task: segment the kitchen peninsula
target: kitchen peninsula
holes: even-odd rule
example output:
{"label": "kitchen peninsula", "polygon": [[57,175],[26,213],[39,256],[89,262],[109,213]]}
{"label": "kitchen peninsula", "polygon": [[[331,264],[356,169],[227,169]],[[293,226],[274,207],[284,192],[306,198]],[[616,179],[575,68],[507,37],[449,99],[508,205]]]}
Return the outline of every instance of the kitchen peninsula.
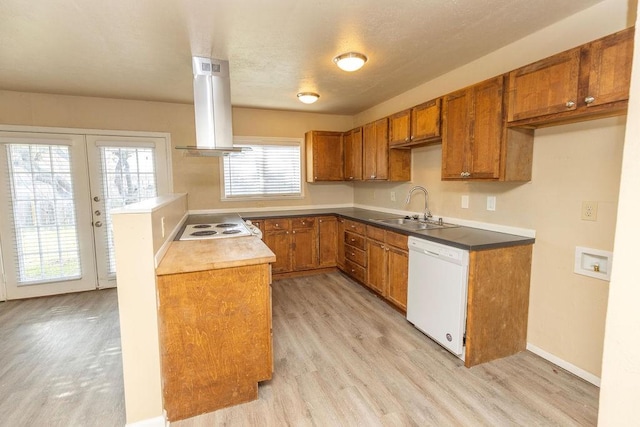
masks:
{"label": "kitchen peninsula", "polygon": [[270,263],[275,261],[275,256],[260,239],[249,236],[226,239],[171,242],[167,252],[157,269],[158,309],[164,408],[170,421],[184,419],[225,407],[257,399],[257,383],[271,378],[273,367],[271,325],[271,280]]}

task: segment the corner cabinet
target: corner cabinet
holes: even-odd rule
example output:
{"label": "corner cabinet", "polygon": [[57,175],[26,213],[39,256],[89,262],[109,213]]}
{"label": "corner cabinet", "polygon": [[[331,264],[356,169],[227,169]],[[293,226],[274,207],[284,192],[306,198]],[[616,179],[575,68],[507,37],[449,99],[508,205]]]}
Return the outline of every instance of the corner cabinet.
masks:
{"label": "corner cabinet", "polygon": [[307,176],[307,182],[328,181],[340,181],[344,180],[343,160],[343,132],[311,131],[305,134],[305,141]]}
{"label": "corner cabinet", "polygon": [[363,179],[370,181],[409,181],[411,178],[411,153],[409,150],[393,149],[389,149],[388,129],[388,119],[384,118],[365,125],[363,131]]}
{"label": "corner cabinet", "polygon": [[505,126],[503,97],[504,89],[504,76],[500,76],[447,95],[443,98],[442,180],[530,181],[531,177],[533,146],[533,131],[525,129],[510,129]]}
{"label": "corner cabinet", "polygon": [[509,73],[509,97],[508,120],[510,126],[526,126],[535,127],[558,123],[566,123],[626,113],[628,101],[633,51],[633,42],[634,28],[627,29],[523,67]]}

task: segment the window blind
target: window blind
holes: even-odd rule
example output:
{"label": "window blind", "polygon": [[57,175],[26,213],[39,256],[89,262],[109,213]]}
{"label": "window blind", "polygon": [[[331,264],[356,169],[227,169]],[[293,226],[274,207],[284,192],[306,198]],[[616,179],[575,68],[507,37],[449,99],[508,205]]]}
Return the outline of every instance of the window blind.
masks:
{"label": "window blind", "polygon": [[283,142],[284,143],[270,142],[268,143],[238,144],[233,145],[244,147],[251,147],[251,151],[244,152],[240,155],[224,157],[223,161],[224,197],[230,198],[270,197],[287,196],[301,196],[301,149],[299,143]]}
{"label": "window blind", "polygon": [[76,210],[71,174],[71,165],[70,146],[61,145],[29,144],[6,144],[7,154],[13,228],[15,263],[19,286],[59,280],[70,280],[80,278],[82,274],[80,263],[80,251],[77,233]]}

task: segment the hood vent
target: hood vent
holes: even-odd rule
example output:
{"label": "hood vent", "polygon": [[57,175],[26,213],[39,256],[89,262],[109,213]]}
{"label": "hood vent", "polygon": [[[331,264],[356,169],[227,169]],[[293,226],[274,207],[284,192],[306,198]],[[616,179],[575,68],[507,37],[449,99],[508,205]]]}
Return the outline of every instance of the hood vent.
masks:
{"label": "hood vent", "polygon": [[175,148],[183,150],[190,156],[223,156],[244,151],[246,148],[233,148],[232,119],[232,113],[230,95],[229,61],[200,57],[192,57],[194,80],[194,102],[195,112],[196,146],[181,146]]}

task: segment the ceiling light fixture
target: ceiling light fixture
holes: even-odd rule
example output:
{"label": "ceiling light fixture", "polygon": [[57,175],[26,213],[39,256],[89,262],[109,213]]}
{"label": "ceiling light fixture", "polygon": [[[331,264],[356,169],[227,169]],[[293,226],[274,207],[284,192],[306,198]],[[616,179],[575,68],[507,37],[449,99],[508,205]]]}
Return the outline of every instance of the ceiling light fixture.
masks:
{"label": "ceiling light fixture", "polygon": [[363,54],[356,52],[350,52],[339,55],[332,60],[340,68],[345,71],[351,72],[355,71],[359,69],[366,63],[368,58]]}
{"label": "ceiling light fixture", "polygon": [[319,99],[320,95],[316,93],[312,92],[302,92],[297,94],[298,99],[302,102],[306,104],[311,104],[315,102]]}

